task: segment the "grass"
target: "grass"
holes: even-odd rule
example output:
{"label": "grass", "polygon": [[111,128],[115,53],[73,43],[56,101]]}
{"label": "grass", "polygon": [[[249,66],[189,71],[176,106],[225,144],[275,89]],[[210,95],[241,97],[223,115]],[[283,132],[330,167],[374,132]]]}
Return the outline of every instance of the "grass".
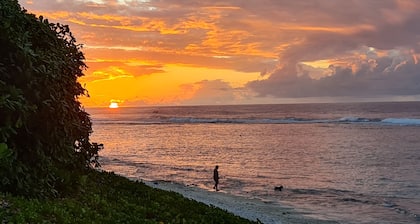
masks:
{"label": "grass", "polygon": [[177,193],[160,190],[149,187],[142,183],[132,181],[112,173],[93,171],[84,178],[83,185],[77,192],[61,198],[47,199],[31,199],[0,193],[0,223],[87,223],[91,224],[96,223],[197,223],[254,223],[239,217],[218,208],[209,206],[186,198]]}

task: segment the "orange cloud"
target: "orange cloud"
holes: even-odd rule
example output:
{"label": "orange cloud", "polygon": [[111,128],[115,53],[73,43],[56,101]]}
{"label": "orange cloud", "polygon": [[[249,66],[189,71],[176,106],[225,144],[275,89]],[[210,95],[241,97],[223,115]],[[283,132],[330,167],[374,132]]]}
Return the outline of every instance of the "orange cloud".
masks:
{"label": "orange cloud", "polygon": [[[200,1],[187,5],[182,1],[76,1],[38,0],[23,2],[28,11],[47,17],[50,21],[69,24],[79,43],[83,43],[86,62],[89,67],[81,81],[88,85],[92,98],[85,102],[94,105],[107,105],[111,99],[125,100],[125,104],[145,103],[150,104],[187,102],[212,101],[211,94],[226,96],[230,103],[244,96],[268,95],[278,97],[293,96],[293,89],[285,88],[278,91],[284,77],[304,84],[298,85],[313,90],[315,83],[327,84],[318,80],[342,80],[331,76],[345,74],[348,70],[352,74],[378,72],[387,69],[393,72],[404,70],[411,71],[411,64],[417,65],[420,39],[416,24],[420,21],[419,11],[420,7],[416,0],[370,1],[291,1],[287,0],[247,1],[229,0],[225,2]],[[225,86],[228,92],[222,91],[211,92],[211,88]],[[391,62],[386,68],[385,58]],[[326,88],[333,92],[334,87]],[[287,89],[292,93],[283,93]]]}

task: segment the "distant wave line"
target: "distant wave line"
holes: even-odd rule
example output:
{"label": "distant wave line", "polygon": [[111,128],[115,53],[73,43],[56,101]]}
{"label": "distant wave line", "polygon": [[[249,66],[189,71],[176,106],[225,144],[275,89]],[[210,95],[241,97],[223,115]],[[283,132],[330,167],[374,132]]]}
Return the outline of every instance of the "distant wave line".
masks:
{"label": "distant wave line", "polygon": [[208,124],[212,123],[217,124],[302,124],[325,123],[366,123],[377,124],[392,125],[415,126],[420,126],[420,119],[412,118],[388,118],[384,119],[376,118],[346,117],[338,119],[321,119],[289,118],[203,118],[181,117],[174,117],[172,118],[149,119],[137,120],[99,120],[93,120],[93,124],[101,124],[105,125],[109,124],[122,125],[148,125],[171,124]]}

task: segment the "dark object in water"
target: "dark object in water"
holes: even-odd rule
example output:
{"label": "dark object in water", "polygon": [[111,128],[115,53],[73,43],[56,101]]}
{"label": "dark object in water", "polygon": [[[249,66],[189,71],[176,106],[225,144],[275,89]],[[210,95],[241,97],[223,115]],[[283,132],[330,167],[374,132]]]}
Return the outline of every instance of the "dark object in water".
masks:
{"label": "dark object in water", "polygon": [[283,187],[281,184],[280,186],[278,186],[274,187],[274,190],[277,191],[282,191]]}

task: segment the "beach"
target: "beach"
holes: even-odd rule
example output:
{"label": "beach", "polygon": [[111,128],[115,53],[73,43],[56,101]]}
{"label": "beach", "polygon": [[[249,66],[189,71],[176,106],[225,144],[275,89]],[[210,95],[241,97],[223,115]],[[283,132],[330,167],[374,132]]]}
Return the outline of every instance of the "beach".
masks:
{"label": "beach", "polygon": [[254,221],[259,221],[265,224],[302,224],[306,223],[319,224],[327,224],[338,223],[338,222],[322,220],[318,220],[303,216],[303,214],[290,207],[283,206],[279,205],[275,207],[260,200],[255,199],[255,200],[228,194],[222,191],[208,191],[204,189],[201,189],[193,185],[189,186],[166,181],[156,181],[150,182],[146,181],[145,184],[151,187],[160,189],[162,190],[175,192],[180,194],[187,198],[212,206],[220,208],[241,217]]}

